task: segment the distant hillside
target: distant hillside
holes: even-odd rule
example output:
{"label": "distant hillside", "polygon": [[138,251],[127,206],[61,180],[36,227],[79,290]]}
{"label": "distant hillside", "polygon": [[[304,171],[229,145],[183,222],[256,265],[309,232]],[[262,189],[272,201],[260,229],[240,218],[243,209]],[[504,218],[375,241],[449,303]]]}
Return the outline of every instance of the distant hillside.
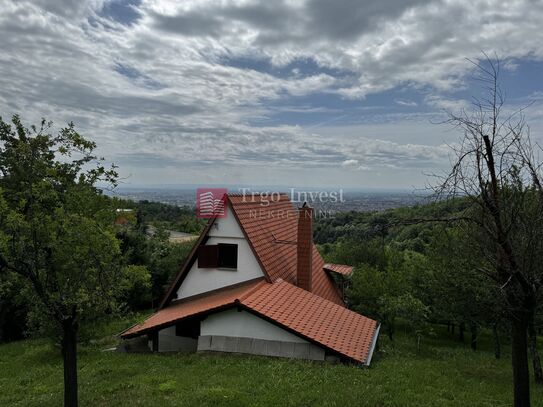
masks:
{"label": "distant hillside", "polygon": [[353,211],[337,213],[332,216],[317,218],[314,225],[314,239],[317,244],[332,243],[342,239],[368,240],[377,237],[383,238],[385,242],[404,242],[420,239],[424,242],[425,232],[436,226],[431,222],[423,222],[423,220],[442,219],[455,216],[466,208],[467,204],[464,200],[458,199],[451,201],[433,202],[425,204],[420,204],[389,209],[382,211],[363,212]]}

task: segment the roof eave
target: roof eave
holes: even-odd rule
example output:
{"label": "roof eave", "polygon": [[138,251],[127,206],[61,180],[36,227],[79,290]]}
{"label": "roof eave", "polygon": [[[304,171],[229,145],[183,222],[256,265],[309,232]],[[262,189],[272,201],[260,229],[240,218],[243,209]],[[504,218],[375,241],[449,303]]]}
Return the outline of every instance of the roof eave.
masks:
{"label": "roof eave", "polygon": [[170,301],[172,296],[184,279],[190,268],[194,262],[197,252],[199,246],[207,240],[207,236],[216,218],[217,217],[210,218],[206,226],[195,243],[185,262],[175,277],[159,305],[158,310],[163,309]]}
{"label": "roof eave", "polygon": [[374,351],[376,347],[379,334],[381,325],[379,322],[375,331],[370,348],[369,349],[368,355],[366,359],[363,364],[363,365],[368,367],[370,366]]}
{"label": "roof eave", "polygon": [[172,326],[179,322],[188,318],[191,318],[199,316],[207,315],[212,313],[230,308],[236,305],[239,301],[235,300],[234,301],[215,307],[189,315],[182,317],[160,324],[155,325],[153,326],[133,333],[125,334],[123,333],[134,327],[129,328],[119,335],[123,339],[127,339],[134,338],[140,336]]}

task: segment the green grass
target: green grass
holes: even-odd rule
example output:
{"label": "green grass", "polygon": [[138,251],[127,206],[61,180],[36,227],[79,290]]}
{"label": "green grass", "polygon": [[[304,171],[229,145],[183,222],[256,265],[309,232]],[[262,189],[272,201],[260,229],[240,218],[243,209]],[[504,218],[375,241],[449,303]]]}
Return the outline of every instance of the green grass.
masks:
{"label": "green grass", "polygon": [[[508,352],[498,361],[490,351],[490,339],[483,335],[481,343],[483,350],[475,352],[452,340],[442,327],[437,327],[437,337],[423,341],[421,351],[417,353],[415,341],[401,331],[393,347],[383,335],[380,353],[369,370],[353,366],[237,355],[167,354],[126,354],[102,351],[115,340],[110,335],[80,346],[79,363],[79,379],[80,401],[81,406],[352,406],[508,406],[512,405],[510,359]],[[62,404],[62,364],[58,349],[46,340],[35,339],[0,345],[0,406],[58,406]],[[543,406],[543,389],[532,384],[534,406]],[[120,324],[110,323],[106,325],[113,333]]]}

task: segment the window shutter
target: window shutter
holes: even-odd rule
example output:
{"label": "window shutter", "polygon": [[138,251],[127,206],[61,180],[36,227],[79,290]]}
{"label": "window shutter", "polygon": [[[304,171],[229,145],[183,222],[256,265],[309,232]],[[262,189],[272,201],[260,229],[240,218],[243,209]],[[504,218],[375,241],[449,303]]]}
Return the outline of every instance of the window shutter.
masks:
{"label": "window shutter", "polygon": [[198,247],[198,268],[216,268],[219,266],[218,261],[218,245],[203,245]]}
{"label": "window shutter", "polygon": [[237,269],[238,251],[238,245],[234,244],[218,244],[218,251],[219,267]]}

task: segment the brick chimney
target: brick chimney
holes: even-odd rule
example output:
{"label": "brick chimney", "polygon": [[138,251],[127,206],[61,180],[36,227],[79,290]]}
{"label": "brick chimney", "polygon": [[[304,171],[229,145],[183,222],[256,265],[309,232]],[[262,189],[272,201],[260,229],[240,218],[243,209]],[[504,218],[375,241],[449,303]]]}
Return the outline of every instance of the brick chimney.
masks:
{"label": "brick chimney", "polygon": [[306,202],[299,210],[297,240],[297,284],[299,287],[311,292],[312,290],[312,248],[313,244],[312,231],[312,221],[313,209],[308,206]]}

